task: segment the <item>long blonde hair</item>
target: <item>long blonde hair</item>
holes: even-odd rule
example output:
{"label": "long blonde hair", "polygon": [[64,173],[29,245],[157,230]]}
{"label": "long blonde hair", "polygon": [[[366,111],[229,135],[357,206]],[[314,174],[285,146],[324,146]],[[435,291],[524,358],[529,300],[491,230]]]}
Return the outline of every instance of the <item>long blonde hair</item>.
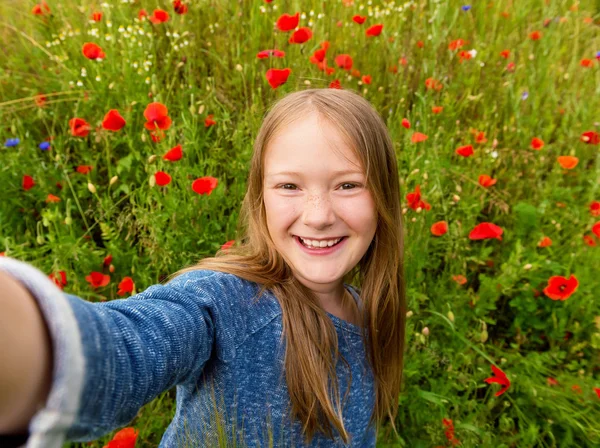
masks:
{"label": "long blonde hair", "polygon": [[[396,434],[395,422],[402,379],[406,311],[404,272],[404,239],[396,154],[385,123],[366,99],[350,90],[330,89],[309,89],[291,93],[276,102],[266,116],[258,132],[250,165],[248,188],[241,207],[237,231],[236,244],[173,274],[170,279],[187,272],[203,269],[229,273],[262,286],[258,298],[269,288],[282,307],[283,333],[286,337],[285,374],[291,401],[291,415],[304,423],[305,439],[309,444],[318,430],[333,440],[332,423],[347,444],[349,436],[343,424],[335,365],[339,356],[336,331],[330,319],[319,305],[316,295],[295,278],[290,267],[278,252],[268,231],[263,195],[264,155],[269,141],[276,133],[308,113],[315,112],[337,127],[366,169],[367,187],[372,195],[378,215],[378,225],[373,241],[358,264],[344,276],[344,283],[361,285],[358,289],[363,304],[362,325],[362,338],[375,381],[375,404],[369,424],[375,423],[378,432],[386,414]],[[333,386],[335,409],[330,400],[328,382]]]}

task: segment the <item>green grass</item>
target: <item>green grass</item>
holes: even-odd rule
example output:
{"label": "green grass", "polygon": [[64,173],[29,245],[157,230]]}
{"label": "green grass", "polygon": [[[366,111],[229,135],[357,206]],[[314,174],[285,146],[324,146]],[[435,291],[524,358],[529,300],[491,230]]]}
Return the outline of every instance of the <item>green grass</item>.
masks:
{"label": "green grass", "polygon": [[[0,148],[0,253],[29,262],[46,273],[67,272],[67,291],[93,302],[117,299],[118,282],[130,275],[138,292],[200,258],[212,255],[234,235],[254,139],[268,105],[287,93],[309,87],[327,87],[334,79],[367,97],[386,121],[397,149],[406,231],[406,274],[409,308],[404,392],[399,396],[397,425],[402,439],[396,441],[388,427],[379,432],[378,446],[428,447],[449,445],[441,419],[453,419],[456,438],[466,447],[537,447],[600,446],[600,399],[592,389],[600,387],[600,302],[597,297],[600,240],[590,229],[600,218],[591,214],[590,203],[600,200],[600,147],[579,140],[584,131],[599,131],[600,116],[599,5],[593,1],[477,2],[466,12],[457,1],[390,3],[340,2],[190,1],[187,15],[175,15],[171,2],[153,1],[92,3],[50,0],[51,16],[32,15],[33,2],[0,2],[0,142],[19,137],[18,146]],[[140,430],[137,447],[157,446],[175,411],[173,389],[143,407],[130,425]],[[173,122],[162,141],[154,144],[144,126],[143,110],[154,100],[166,104]],[[282,13],[306,13],[299,26],[309,26],[315,35],[303,45],[287,44],[289,33],[274,32],[273,24]],[[349,53],[359,74],[337,69],[327,76],[308,60],[324,40],[331,42],[326,56],[330,68],[337,54]],[[579,288],[565,301],[553,301],[542,292],[551,277],[575,274]],[[502,240],[471,241],[467,235],[480,222],[491,222],[503,228]],[[117,108],[128,124],[115,134],[100,128],[108,110]],[[503,369],[512,383],[507,392],[495,398],[500,386],[483,382],[492,375],[491,363]],[[268,68],[287,68],[293,70],[286,84],[272,90],[264,77]],[[155,25],[136,19],[141,7],[150,13],[159,6],[171,14],[169,22]],[[212,175],[220,182],[211,195],[199,195],[190,189],[193,179]],[[71,136],[68,123],[74,116],[86,119],[93,128],[86,138]],[[406,196],[418,185],[430,211],[409,209]],[[96,42],[107,55],[100,63],[82,56],[84,42]],[[111,274],[109,285],[93,290],[85,279],[93,270]],[[162,160],[162,154],[181,143],[184,159],[173,164]],[[286,52],[285,58],[256,59],[258,51],[276,48]],[[155,172],[166,171],[173,179],[166,188],[153,184]],[[578,165],[567,171],[556,161],[559,156],[577,156]],[[444,219],[449,231],[441,237],[432,236],[430,226]],[[366,37],[363,30],[376,23],[385,24],[380,37]],[[95,442],[66,444],[73,447],[104,447],[113,433]],[[473,144],[474,154],[466,159],[454,153],[457,147]],[[477,181],[482,173],[497,179],[496,185],[484,189]],[[23,175],[31,175],[37,185],[25,191],[22,186]],[[425,88],[428,77],[442,82],[440,91]],[[106,255],[113,255],[114,273],[101,266]],[[460,52],[475,49],[476,57],[460,62]],[[530,148],[533,136],[545,142],[540,152]],[[461,49],[449,50],[449,44],[459,38],[467,41]],[[105,14],[99,24],[88,21],[94,10]],[[414,131],[429,136],[421,143],[410,142]],[[51,136],[51,150],[42,152],[37,145]],[[354,14],[369,16],[362,26],[351,21]],[[48,97],[44,108],[33,101],[38,93]],[[81,164],[94,166],[87,175],[75,171]],[[551,237],[551,247],[537,247],[543,236]],[[476,131],[484,132],[487,142],[475,143]],[[361,84],[362,75],[372,75],[371,85]],[[462,286],[452,279],[459,274],[467,279]],[[538,41],[528,37],[537,29],[542,35]],[[49,193],[60,198],[60,202],[46,202]],[[210,113],[217,124],[204,127]],[[400,125],[403,117],[411,122],[410,130]],[[431,106],[443,106],[443,112],[434,115]],[[582,67],[581,59],[592,59],[591,67]],[[548,377],[557,379],[559,386],[548,386]]]}

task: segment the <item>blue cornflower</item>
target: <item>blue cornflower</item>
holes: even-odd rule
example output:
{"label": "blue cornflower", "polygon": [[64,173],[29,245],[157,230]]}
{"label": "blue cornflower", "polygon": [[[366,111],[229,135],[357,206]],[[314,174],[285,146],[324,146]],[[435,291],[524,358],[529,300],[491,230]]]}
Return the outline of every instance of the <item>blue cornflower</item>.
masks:
{"label": "blue cornflower", "polygon": [[45,141],[39,144],[39,148],[42,150],[48,150],[50,147],[51,146],[49,142]]}
{"label": "blue cornflower", "polygon": [[469,11],[471,9],[471,5],[465,5],[460,8],[464,11]]}
{"label": "blue cornflower", "polygon": [[20,139],[18,138],[10,138],[8,139],[7,139],[4,146],[7,147],[12,147],[16,146],[20,143]]}
{"label": "blue cornflower", "polygon": [[599,50],[596,54],[596,58],[600,59],[600,52]]}
{"label": "blue cornflower", "polygon": [[529,93],[526,91],[524,91],[521,96],[522,100],[526,100],[529,96]]}

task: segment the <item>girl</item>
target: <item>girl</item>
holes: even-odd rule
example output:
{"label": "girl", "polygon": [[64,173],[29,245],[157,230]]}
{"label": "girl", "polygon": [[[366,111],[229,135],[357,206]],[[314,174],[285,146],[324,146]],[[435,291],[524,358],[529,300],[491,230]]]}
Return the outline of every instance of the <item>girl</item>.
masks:
{"label": "girl", "polygon": [[[43,273],[30,265],[8,258],[0,258],[0,270],[10,275],[0,279],[0,325],[10,329],[9,305],[15,307],[16,297],[37,304],[48,330],[46,342],[52,361],[51,378],[46,378],[50,390],[37,398],[26,403],[30,410],[22,410],[0,433],[29,432],[27,447],[61,447],[64,440],[90,441],[129,423],[142,406],[176,385],[177,411],[159,447],[206,446],[206,437],[218,431],[211,415],[223,415],[226,430],[249,446],[334,446],[375,447],[376,434],[387,416],[394,427],[402,376],[406,307],[403,267],[403,231],[396,154],[384,121],[363,97],[346,89],[310,89],[289,94],[276,103],[265,117],[256,139],[238,229],[241,243],[173,274],[172,279],[126,299],[95,304],[61,292]],[[1,364],[25,362],[10,351],[0,357]],[[12,378],[0,378],[0,384],[18,384],[26,370]],[[7,297],[10,279],[24,292]],[[20,326],[9,331],[30,334]],[[0,423],[9,421],[9,415],[0,414]]]}

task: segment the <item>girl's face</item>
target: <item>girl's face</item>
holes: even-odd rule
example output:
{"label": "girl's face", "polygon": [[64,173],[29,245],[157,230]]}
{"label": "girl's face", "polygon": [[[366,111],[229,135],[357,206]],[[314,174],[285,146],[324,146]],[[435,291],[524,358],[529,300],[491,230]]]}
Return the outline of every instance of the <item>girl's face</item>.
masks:
{"label": "girl's face", "polygon": [[[328,303],[343,292],[343,278],[362,258],[372,241],[377,228],[377,215],[374,202],[370,193],[366,188],[366,178],[359,161],[344,141],[340,133],[326,120],[317,121],[317,114],[313,113],[279,132],[269,143],[265,157],[265,177],[263,187],[268,229],[277,249],[289,263],[297,279]],[[346,237],[330,254],[320,255],[307,252],[299,243],[297,236],[309,239],[334,240],[340,237]]]}

